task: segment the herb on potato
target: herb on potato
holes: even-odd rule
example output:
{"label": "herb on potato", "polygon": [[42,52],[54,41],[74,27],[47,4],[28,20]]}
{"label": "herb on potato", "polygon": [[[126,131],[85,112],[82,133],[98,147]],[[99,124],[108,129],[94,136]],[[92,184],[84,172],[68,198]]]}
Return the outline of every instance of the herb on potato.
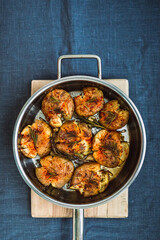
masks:
{"label": "herb on potato", "polygon": [[56,98],[52,96],[50,97],[51,101],[57,103],[61,101],[57,99]]}
{"label": "herb on potato", "polygon": [[31,138],[33,139],[35,147],[37,142],[38,136],[38,135],[35,131],[35,129],[34,131],[31,127],[30,130]]}
{"label": "herb on potato", "polygon": [[57,176],[58,175],[55,169],[51,168],[52,172],[47,172],[52,176],[50,177]]}
{"label": "herb on potato", "polygon": [[100,124],[97,120],[94,120],[92,121],[84,117],[78,116],[78,115],[74,113],[75,115],[75,117],[79,118],[81,120],[86,123],[90,124],[91,126],[100,128],[104,129],[106,128],[101,125]]}
{"label": "herb on potato", "polygon": [[96,101],[97,99],[97,97],[94,97],[90,99],[85,102],[91,103]]}
{"label": "herb on potato", "polygon": [[[107,144],[103,146],[102,145],[103,150],[108,150],[112,152],[115,157],[117,157],[119,155],[119,151],[117,145],[117,143],[112,142],[108,144]],[[105,155],[107,155],[106,153]]]}
{"label": "herb on potato", "polygon": [[116,113],[109,111],[104,111],[102,110],[101,112],[107,113],[107,117],[105,119],[105,123],[107,124],[111,124],[113,121],[113,119],[114,121],[117,115]]}

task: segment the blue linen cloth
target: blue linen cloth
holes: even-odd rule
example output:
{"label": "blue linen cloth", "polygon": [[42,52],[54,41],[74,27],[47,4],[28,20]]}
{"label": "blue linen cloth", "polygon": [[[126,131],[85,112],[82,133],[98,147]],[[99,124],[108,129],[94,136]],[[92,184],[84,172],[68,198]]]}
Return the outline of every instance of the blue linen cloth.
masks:
{"label": "blue linen cloth", "polygon": [[[159,132],[160,126],[160,109],[159,105],[160,99],[159,91],[160,83],[160,2],[155,0],[130,1],[126,0],[105,1],[87,0],[83,1],[35,0],[0,0],[0,7],[0,106],[1,111],[0,118],[0,157],[1,161],[0,172],[0,240],[65,240],[72,239],[72,219],[32,219],[30,212],[30,190],[21,177],[15,165],[12,150],[12,131],[17,116],[21,108],[30,95],[30,84],[32,79],[55,79],[57,75],[57,58],[64,54],[98,54],[102,60],[102,66],[103,78],[125,78],[129,80],[130,92],[130,97],[141,112],[146,127],[148,143],[144,165],[139,175],[129,190],[129,217],[125,219],[85,219],[84,231],[86,240],[103,239],[120,240],[139,240],[143,239],[154,240],[160,239],[159,225],[160,221],[160,210],[159,206],[160,192],[159,188],[160,174],[159,154],[160,146]],[[97,71],[94,60],[64,60],[62,71],[63,76],[76,74],[97,75]]]}

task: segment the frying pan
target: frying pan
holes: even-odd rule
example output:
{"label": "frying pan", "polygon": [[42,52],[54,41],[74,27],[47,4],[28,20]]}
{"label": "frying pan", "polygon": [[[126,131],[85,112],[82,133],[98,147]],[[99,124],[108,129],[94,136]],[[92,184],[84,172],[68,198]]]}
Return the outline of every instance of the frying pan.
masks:
{"label": "frying pan", "polygon": [[[43,87],[30,97],[21,110],[16,121],[13,134],[13,151],[16,164],[21,175],[28,186],[40,196],[54,204],[73,209],[73,240],[83,240],[83,209],[85,208],[94,207],[107,202],[114,198],[131,185],[138,174],[142,166],[144,160],[146,148],[146,137],[145,128],[140,113],[130,98],[125,95],[120,89],[110,83],[106,82],[102,80],[101,59],[95,55],[65,55],[58,58],[58,79],[48,84]],[[78,192],[72,191],[67,191],[63,189],[55,189],[52,191],[52,195],[47,194],[43,185],[40,184],[35,175],[35,163],[34,159],[28,159],[19,151],[18,146],[21,130],[27,125],[33,123],[36,115],[40,110],[42,100],[46,94],[56,88],[60,88],[69,92],[76,91],[82,91],[83,88],[88,86],[93,86],[102,90],[106,99],[116,99],[120,102],[121,107],[129,111],[130,116],[128,124],[130,144],[130,152],[127,160],[123,168],[118,176],[114,180],[110,182],[109,186],[103,193],[87,198],[82,197]],[[97,60],[98,66],[98,78],[89,76],[70,76],[61,78],[61,63],[62,59],[66,59],[69,58],[93,58]]]}

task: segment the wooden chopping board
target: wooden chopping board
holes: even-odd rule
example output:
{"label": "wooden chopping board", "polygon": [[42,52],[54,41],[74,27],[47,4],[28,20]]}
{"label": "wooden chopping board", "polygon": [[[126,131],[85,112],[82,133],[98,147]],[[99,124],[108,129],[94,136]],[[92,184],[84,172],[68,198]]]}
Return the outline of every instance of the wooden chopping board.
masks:
{"label": "wooden chopping board", "polygon": [[[118,196],[111,201],[107,203],[97,207],[85,209],[84,212],[84,216],[87,218],[124,218],[128,217],[128,189],[124,191]],[[51,203],[46,200],[43,199],[39,196],[32,190],[31,191],[31,216],[37,218],[67,218],[72,217],[72,209],[70,209],[58,206]],[[128,95],[129,95],[129,89],[128,80],[124,79],[103,79],[106,81],[110,82],[121,89],[122,91]],[[54,80],[33,80],[31,83],[31,95],[34,93],[43,86],[49,83]]]}

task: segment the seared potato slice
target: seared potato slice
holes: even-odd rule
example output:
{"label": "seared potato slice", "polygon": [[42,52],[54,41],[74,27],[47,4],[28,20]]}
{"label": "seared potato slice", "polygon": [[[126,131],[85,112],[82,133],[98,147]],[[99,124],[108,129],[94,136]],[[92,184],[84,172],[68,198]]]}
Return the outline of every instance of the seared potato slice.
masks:
{"label": "seared potato slice", "polygon": [[76,113],[80,116],[88,117],[93,115],[100,111],[103,107],[104,100],[103,93],[102,91],[95,87],[87,87],[83,89],[84,95],[85,96],[78,96],[74,98],[75,104],[75,109]]}
{"label": "seared potato slice", "polygon": [[107,171],[101,170],[100,165],[99,163],[86,163],[81,165],[77,168],[76,169],[73,175],[70,188],[76,190],[77,190],[85,197],[89,197],[97,194],[104,191],[107,187],[109,183],[109,171]]}
{"label": "seared potato slice", "polygon": [[126,110],[124,110],[120,109],[120,105],[117,100],[114,100],[107,102],[104,106],[100,113],[100,120],[99,120],[101,124],[105,127],[110,130],[115,130],[120,128],[126,125],[128,121],[129,117],[129,112]]}
{"label": "seared potato slice", "polygon": [[62,89],[56,89],[48,93],[44,98],[42,102],[42,111],[52,127],[60,127],[62,124],[61,118],[63,117],[66,120],[70,120],[72,117],[74,110],[74,103],[72,98],[69,93]]}
{"label": "seared potato slice", "polygon": [[118,132],[115,131],[101,130],[95,136],[93,140],[93,156],[96,161],[102,165],[107,167],[109,168],[113,168],[119,166],[127,159],[129,152],[129,147],[128,143],[124,142],[122,142],[122,135]]}
{"label": "seared potato slice", "polygon": [[66,121],[61,127],[55,140],[56,144],[56,148],[60,151],[66,154],[75,155],[79,156],[81,158],[89,153],[91,149],[91,142],[92,134],[91,130],[86,123],[77,122],[73,121]]}
{"label": "seared potato slice", "polygon": [[40,160],[40,163],[42,167],[38,168],[35,169],[35,172],[38,179],[44,186],[49,186],[50,184],[54,187],[56,188],[60,188],[62,187],[71,179],[74,169],[73,163],[67,159],[57,156],[51,157],[53,156],[46,156]]}
{"label": "seared potato slice", "polygon": [[51,150],[51,139],[52,131],[50,127],[47,123],[42,120],[35,120],[35,122],[31,125],[26,126],[22,131],[21,134],[21,151],[25,156],[29,158],[33,158],[36,157],[37,154],[42,157],[43,156],[48,155]]}

